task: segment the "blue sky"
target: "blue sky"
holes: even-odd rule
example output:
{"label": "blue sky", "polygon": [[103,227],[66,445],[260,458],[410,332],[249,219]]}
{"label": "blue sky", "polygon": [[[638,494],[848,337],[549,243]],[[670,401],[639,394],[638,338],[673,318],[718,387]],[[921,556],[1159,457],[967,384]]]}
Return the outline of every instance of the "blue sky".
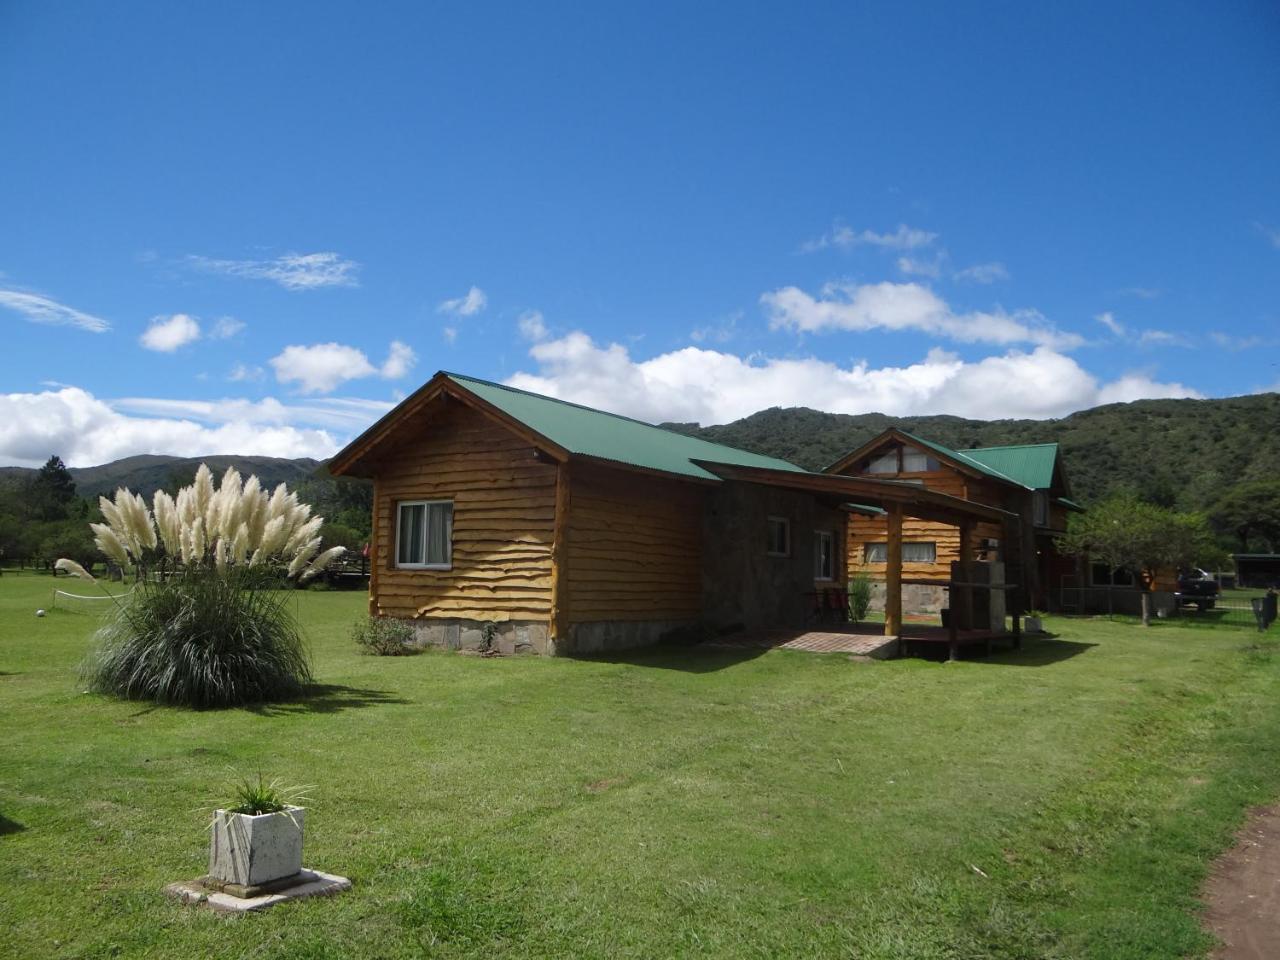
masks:
{"label": "blue sky", "polygon": [[1273,4],[928,4],[576,5],[31,3],[0,3],[0,110],[8,136],[0,153],[0,319],[8,335],[0,402],[0,463],[36,463],[55,451],[80,466],[134,453],[327,455],[440,367],[501,380],[642,417],[723,422],[771,405],[805,405],[837,411],[1045,417],[1141,396],[1224,396],[1277,388],[1280,378],[1280,10]]}

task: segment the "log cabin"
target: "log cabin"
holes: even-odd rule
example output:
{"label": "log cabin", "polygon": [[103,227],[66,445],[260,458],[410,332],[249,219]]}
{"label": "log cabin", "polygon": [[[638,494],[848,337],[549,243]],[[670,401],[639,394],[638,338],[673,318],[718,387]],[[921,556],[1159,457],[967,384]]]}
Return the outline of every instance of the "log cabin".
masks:
{"label": "log cabin", "polygon": [[[1016,577],[1026,609],[1048,608],[1051,587],[1059,589],[1064,577],[1079,577],[1077,560],[1059,554],[1054,539],[1065,532],[1067,513],[1081,509],[1070,497],[1069,484],[1057,443],[991,447],[957,450],[892,427],[830,465],[825,472],[915,484],[962,499],[997,507],[1021,517],[1020,536],[1010,541],[999,523],[985,521],[955,526],[922,519],[906,520],[903,529],[904,606],[911,612],[935,612],[947,603],[947,590],[937,582],[949,578],[953,560],[1004,561],[1011,575]],[[860,572],[881,581],[886,557],[886,521],[874,508],[851,513],[845,540],[850,573]]]}
{"label": "log cabin", "polygon": [[465,649],[490,644],[500,652],[579,653],[646,645],[689,628],[721,630],[801,625],[820,590],[843,587],[848,502],[884,511],[890,526],[885,634],[895,635],[902,621],[892,578],[902,517],[970,524],[1011,519],[1003,510],[919,486],[809,472],[791,463],[698,439],[638,421],[471,377],[440,372],[335,456],[328,467],[333,474],[371,478],[374,487],[369,613],[409,621],[421,643]]}

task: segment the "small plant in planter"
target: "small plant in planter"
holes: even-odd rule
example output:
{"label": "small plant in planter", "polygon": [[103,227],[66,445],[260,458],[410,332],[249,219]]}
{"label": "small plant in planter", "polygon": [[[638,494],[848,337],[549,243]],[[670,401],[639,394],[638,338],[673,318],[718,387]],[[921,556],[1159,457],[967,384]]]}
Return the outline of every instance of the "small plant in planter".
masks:
{"label": "small plant in planter", "polygon": [[281,881],[296,877],[301,872],[305,810],[300,804],[308,799],[302,794],[306,787],[286,787],[276,778],[266,783],[260,774],[255,781],[246,779],[235,785],[233,800],[215,811],[211,828],[209,879],[212,883],[237,896],[251,896]]}

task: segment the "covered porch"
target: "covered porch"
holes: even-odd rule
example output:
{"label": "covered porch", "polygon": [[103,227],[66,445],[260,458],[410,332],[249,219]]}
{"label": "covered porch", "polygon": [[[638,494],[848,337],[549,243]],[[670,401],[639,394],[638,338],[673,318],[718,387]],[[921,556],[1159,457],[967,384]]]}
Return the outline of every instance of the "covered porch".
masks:
{"label": "covered porch", "polygon": [[[1021,516],[989,505],[944,494],[911,483],[827,474],[816,474],[698,461],[699,465],[725,480],[805,492],[827,508],[850,512],[874,511],[885,516],[887,531],[886,544],[884,622],[855,624],[833,622],[807,625],[802,629],[774,629],[748,632],[736,642],[796,649],[825,649],[829,652],[863,653],[869,638],[880,637],[877,651],[891,641],[895,651],[944,644],[953,660],[964,647],[981,644],[989,648],[992,641],[1006,635],[1018,644],[1026,601],[1019,586],[1023,533]],[[911,582],[902,576],[903,518],[914,518],[947,524],[959,528],[964,543],[975,523],[1000,523],[1008,549],[1002,567],[966,559],[957,564],[950,579],[929,581],[948,590],[950,611],[943,626],[904,621],[902,587]],[[980,611],[993,608],[991,599],[999,593],[999,609],[984,621]],[[1001,608],[1011,616],[1011,629],[1004,629]]]}

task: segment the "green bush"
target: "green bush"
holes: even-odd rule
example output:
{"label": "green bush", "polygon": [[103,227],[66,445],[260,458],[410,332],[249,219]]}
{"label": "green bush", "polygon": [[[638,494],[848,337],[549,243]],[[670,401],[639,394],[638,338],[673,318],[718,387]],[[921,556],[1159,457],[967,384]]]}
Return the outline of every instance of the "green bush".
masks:
{"label": "green bush", "polygon": [[872,586],[870,578],[865,573],[857,573],[848,583],[849,610],[854,623],[859,623],[865,620],[869,611],[872,595]]}
{"label": "green bush", "polygon": [[408,655],[419,652],[419,648],[413,644],[414,638],[414,631],[408,623],[398,619],[367,616],[357,620],[353,625],[351,634],[352,640],[368,654],[382,656]]}
{"label": "green bush", "polygon": [[82,667],[82,675],[94,692],[194,707],[221,707],[301,696],[312,679],[306,650],[289,605],[293,596],[280,588],[280,576],[262,568],[238,567],[222,571],[192,567],[179,576],[160,582],[142,579],[128,597],[118,602],[114,613],[96,635],[94,648]]}

